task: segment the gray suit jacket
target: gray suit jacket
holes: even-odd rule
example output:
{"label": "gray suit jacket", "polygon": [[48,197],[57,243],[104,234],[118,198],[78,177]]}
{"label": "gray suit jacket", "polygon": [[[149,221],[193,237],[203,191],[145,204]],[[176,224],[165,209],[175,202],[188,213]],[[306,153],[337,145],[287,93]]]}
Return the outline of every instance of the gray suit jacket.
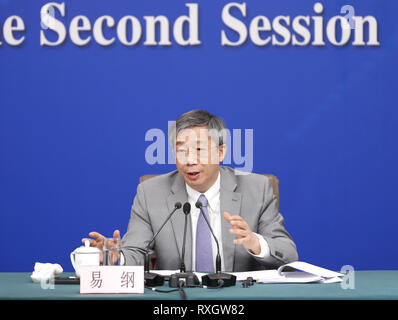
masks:
{"label": "gray suit jacket", "polygon": [[[298,260],[298,256],[295,244],[289,234],[284,227],[284,220],[277,207],[277,200],[273,192],[271,183],[267,177],[259,174],[235,175],[234,169],[227,167],[220,167],[220,211],[222,215],[225,210],[232,215],[240,215],[248,224],[252,231],[262,235],[267,242],[270,249],[270,255],[267,259],[257,258],[250,254],[240,245],[233,244],[234,235],[229,233],[230,225],[222,216],[222,239],[218,239],[223,242],[223,260],[226,271],[247,271],[276,268],[283,264]],[[131,211],[131,215],[127,231],[122,240],[123,252],[127,265],[144,265],[144,249],[173,209],[176,202],[187,203],[188,197],[184,181],[176,170],[147,180],[139,184]],[[158,235],[153,247],[156,249],[158,268],[163,269],[174,270],[179,268],[185,217],[181,209],[176,212]],[[189,220],[187,230],[185,261],[187,270],[192,270],[192,237],[191,224]]]}

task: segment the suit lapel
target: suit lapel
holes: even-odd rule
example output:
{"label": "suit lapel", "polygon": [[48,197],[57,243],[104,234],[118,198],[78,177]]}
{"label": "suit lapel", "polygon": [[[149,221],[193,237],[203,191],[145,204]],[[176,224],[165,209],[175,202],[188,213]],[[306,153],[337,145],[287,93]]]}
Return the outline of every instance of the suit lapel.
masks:
{"label": "suit lapel", "polygon": [[224,267],[226,271],[234,271],[235,248],[235,244],[232,243],[235,238],[235,236],[230,233],[231,226],[224,218],[222,213],[227,212],[232,215],[240,215],[241,201],[241,193],[235,191],[237,184],[235,175],[224,168],[220,167],[221,178],[220,185],[220,203],[221,225],[222,232],[223,254]]}
{"label": "suit lapel", "polygon": [[[178,173],[172,185],[171,189],[172,193],[168,197],[167,201],[169,213],[173,210],[176,202],[180,202],[183,206],[188,199],[188,196],[186,190],[184,181]],[[183,239],[183,233],[185,222],[185,215],[182,210],[183,209],[178,209],[172,217],[171,222],[175,239],[177,245],[179,258],[181,259]],[[187,229],[185,249],[185,263],[187,271],[192,270],[192,241],[191,218],[189,214],[187,224]]]}

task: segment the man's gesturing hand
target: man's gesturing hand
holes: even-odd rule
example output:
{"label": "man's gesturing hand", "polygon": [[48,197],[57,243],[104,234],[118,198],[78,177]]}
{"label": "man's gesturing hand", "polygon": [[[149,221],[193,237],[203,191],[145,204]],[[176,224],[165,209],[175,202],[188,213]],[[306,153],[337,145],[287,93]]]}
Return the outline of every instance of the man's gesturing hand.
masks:
{"label": "man's gesturing hand", "polygon": [[[101,234],[97,232],[91,232],[90,231],[89,236],[93,238],[84,238],[81,240],[83,244],[84,242],[88,240],[90,242],[90,246],[98,248],[101,251],[100,256],[100,263],[103,264],[103,249],[105,237]],[[118,252],[116,251],[111,258],[113,264],[120,258]],[[119,230],[115,230],[113,234],[113,239],[120,239],[120,232]],[[110,238],[107,243],[108,248],[112,247],[112,243],[116,241],[111,240]],[[116,247],[116,242],[115,244]]]}
{"label": "man's gesturing hand", "polygon": [[233,228],[228,231],[232,234],[236,235],[238,237],[233,241],[235,245],[236,244],[240,244],[247,250],[256,255],[260,254],[261,250],[260,243],[257,236],[252,232],[250,228],[246,222],[242,217],[238,216],[231,216],[228,212],[224,212],[224,218],[230,223]]}

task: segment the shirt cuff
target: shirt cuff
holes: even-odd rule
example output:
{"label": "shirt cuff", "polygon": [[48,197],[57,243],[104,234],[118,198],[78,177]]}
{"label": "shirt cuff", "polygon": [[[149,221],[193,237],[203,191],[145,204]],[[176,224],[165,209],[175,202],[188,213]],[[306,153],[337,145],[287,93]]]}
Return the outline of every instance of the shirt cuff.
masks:
{"label": "shirt cuff", "polygon": [[249,251],[248,252],[253,256],[259,258],[265,258],[270,256],[270,250],[268,244],[264,238],[264,237],[256,233],[254,233],[257,237],[259,239],[260,247],[261,249],[259,254],[257,255],[254,254]]}

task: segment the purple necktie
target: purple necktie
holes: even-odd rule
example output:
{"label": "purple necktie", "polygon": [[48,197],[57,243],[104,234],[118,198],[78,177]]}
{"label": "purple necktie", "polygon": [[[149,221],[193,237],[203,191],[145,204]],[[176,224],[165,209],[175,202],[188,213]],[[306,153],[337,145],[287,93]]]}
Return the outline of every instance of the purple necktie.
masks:
{"label": "purple necktie", "polygon": [[[196,236],[196,272],[214,272],[212,249],[211,233],[209,227],[206,222],[201,212],[197,223]],[[198,200],[202,203],[202,208],[203,212],[206,216],[207,220],[210,221],[209,217],[208,208],[208,202],[205,196],[201,195]]]}

